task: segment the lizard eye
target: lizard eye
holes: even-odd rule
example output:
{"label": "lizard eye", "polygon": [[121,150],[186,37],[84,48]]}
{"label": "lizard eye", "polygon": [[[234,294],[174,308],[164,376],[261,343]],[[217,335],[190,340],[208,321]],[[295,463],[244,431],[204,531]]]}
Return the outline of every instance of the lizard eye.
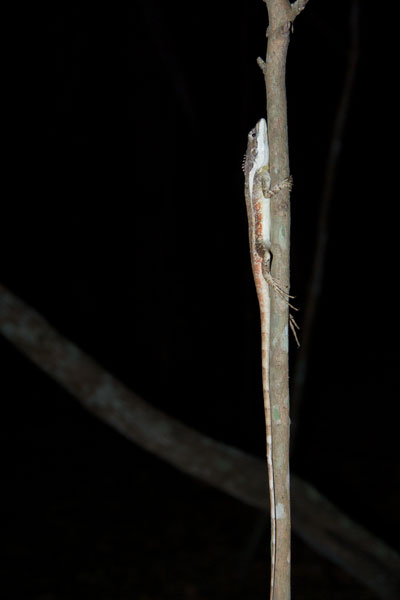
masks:
{"label": "lizard eye", "polygon": [[250,136],[253,138],[257,137],[256,136],[256,132],[254,128],[252,131],[251,129]]}

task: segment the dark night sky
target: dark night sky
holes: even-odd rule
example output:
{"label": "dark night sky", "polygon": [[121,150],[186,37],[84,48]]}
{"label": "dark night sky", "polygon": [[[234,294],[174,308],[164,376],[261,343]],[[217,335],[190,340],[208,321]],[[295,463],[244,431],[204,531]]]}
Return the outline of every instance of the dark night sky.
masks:
{"label": "dark night sky", "polygon": [[[9,108],[4,118],[10,127],[5,164],[9,183],[2,202],[0,280],[143,398],[203,432],[261,457],[265,454],[258,339],[258,311],[251,277],[241,165],[248,132],[265,112],[265,90],[256,57],[265,54],[266,9],[261,0],[211,3],[137,1],[133,6],[58,4],[20,15],[10,52]],[[231,547],[239,556],[257,519],[257,513],[178,473],[125,440],[82,410],[79,404],[1,338],[3,377],[1,436],[7,486],[4,511],[7,523],[5,573],[15,578],[8,598],[62,599],[77,598],[223,598],[222,579],[232,577],[235,558],[226,559]],[[393,285],[398,253],[396,169],[391,163],[393,85],[382,69],[393,58],[386,23],[373,2],[362,2],[360,60],[335,182],[322,294],[311,344],[310,365],[293,468],[357,521],[398,549],[398,513],[400,482],[397,439],[399,339]],[[294,183],[292,198],[292,289],[300,309],[304,304],[313,255],[324,168],[346,65],[348,42],[348,2],[322,3],[313,0],[296,21],[289,49],[287,75],[290,160]],[[294,566],[294,598],[344,598],[369,598],[360,587],[347,596],[353,582],[294,539],[294,553],[303,569]],[[263,576],[251,573],[260,586],[246,597],[265,598]],[[164,571],[161,566],[167,553],[170,564]],[[296,361],[296,348],[292,342],[291,361]],[[307,572],[306,563],[319,566]]]}

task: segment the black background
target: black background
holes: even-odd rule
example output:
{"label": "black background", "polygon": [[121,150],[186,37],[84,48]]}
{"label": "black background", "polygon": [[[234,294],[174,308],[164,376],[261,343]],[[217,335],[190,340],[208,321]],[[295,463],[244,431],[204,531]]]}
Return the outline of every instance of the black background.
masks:
{"label": "black background", "polygon": [[[261,457],[265,454],[257,303],[250,268],[241,165],[248,132],[265,112],[265,89],[256,58],[265,55],[266,7],[260,1],[190,3],[178,1],[141,0],[129,6],[57,3],[18,14],[9,47],[10,83],[5,86],[9,107],[2,115],[11,132],[5,143],[6,182],[1,221],[1,281],[147,401],[209,435]],[[259,517],[257,512],[181,474],[129,442],[84,411],[77,402],[1,338],[4,553],[5,598],[66,599],[97,599],[231,598],[246,546]],[[323,287],[311,346],[310,365],[292,470],[310,482],[352,518],[398,549],[399,472],[398,467],[397,374],[399,357],[396,299],[398,189],[391,145],[394,136],[391,80],[384,72],[393,59],[390,24],[371,1],[361,3],[360,60],[335,183]],[[312,0],[295,24],[289,49],[287,76],[290,159],[293,178],[291,288],[302,308],[313,257],[324,169],[347,60],[349,2],[321,3]],[[369,592],[293,537],[293,598],[373,598]],[[264,537],[245,582],[244,599],[265,598],[268,578]],[[291,340],[292,370],[297,350]]]}

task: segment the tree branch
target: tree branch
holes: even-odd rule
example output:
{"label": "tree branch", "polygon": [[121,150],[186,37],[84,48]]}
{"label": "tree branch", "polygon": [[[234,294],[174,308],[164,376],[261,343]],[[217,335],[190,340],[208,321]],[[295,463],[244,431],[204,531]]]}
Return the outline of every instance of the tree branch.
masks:
{"label": "tree branch", "polygon": [[[272,559],[274,574],[271,592],[271,600],[290,600],[290,547],[291,533],[289,471],[289,449],[290,429],[289,406],[289,378],[288,303],[272,292],[271,297],[270,322],[269,385],[272,416],[272,445],[273,485],[275,505],[280,507],[279,516],[275,516],[276,545],[275,555]],[[292,5],[288,0],[265,0],[268,9],[267,50],[265,62],[259,59],[258,63],[264,74],[267,102],[267,113],[271,188],[287,179],[290,175],[289,166],[286,89],[285,82],[286,58],[293,21],[306,4],[306,0],[299,0]],[[290,258],[290,189],[287,187],[271,198],[270,206],[271,220],[271,249],[272,253],[271,274],[282,289],[289,290],[290,282],[289,272]]]}
{"label": "tree branch", "polygon": [[[266,511],[267,507],[266,467],[264,461],[203,435],[151,406],[127,388],[80,349],[53,329],[43,318],[0,284],[0,332],[36,365],[71,393],[85,408],[129,439],[184,472],[207,483],[252,507]],[[388,546],[351,520],[325,499],[310,485],[293,475],[292,480],[293,506],[293,529],[301,538],[318,552],[351,574],[360,582],[376,592],[378,598],[393,600],[399,597],[400,579],[400,557]]]}

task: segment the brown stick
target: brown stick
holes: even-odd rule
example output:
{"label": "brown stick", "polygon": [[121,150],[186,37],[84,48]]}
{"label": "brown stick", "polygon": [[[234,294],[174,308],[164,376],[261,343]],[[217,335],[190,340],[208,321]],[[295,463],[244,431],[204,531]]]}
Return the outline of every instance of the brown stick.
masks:
{"label": "brown stick", "polygon": [[[186,473],[207,483],[252,507],[266,511],[266,471],[265,462],[199,433],[151,406],[127,388],[80,349],[53,329],[43,318],[0,284],[0,332],[34,363],[78,399],[85,408],[129,439]],[[318,552],[351,574],[364,585],[375,591],[377,597],[387,600],[394,600],[399,597],[400,579],[400,557],[384,543],[348,518],[319,494],[311,485],[292,474],[293,513],[293,530]]]}
{"label": "brown stick", "polygon": [[[276,510],[276,542],[274,572],[274,584],[271,590],[271,600],[290,600],[290,573],[291,569],[290,548],[291,527],[290,516],[289,453],[290,422],[289,413],[289,357],[288,328],[289,306],[278,294],[271,294],[270,353],[269,383],[272,412],[272,455],[274,478],[273,484]],[[258,61],[264,73],[267,101],[267,113],[271,184],[272,188],[289,177],[289,162],[285,79],[286,59],[290,33],[294,19],[305,6],[307,0],[299,0],[292,5],[288,0],[264,0],[268,9],[267,52],[265,63]],[[285,291],[289,290],[290,230],[290,188],[283,188],[279,193],[271,198],[271,224],[272,276]]]}

